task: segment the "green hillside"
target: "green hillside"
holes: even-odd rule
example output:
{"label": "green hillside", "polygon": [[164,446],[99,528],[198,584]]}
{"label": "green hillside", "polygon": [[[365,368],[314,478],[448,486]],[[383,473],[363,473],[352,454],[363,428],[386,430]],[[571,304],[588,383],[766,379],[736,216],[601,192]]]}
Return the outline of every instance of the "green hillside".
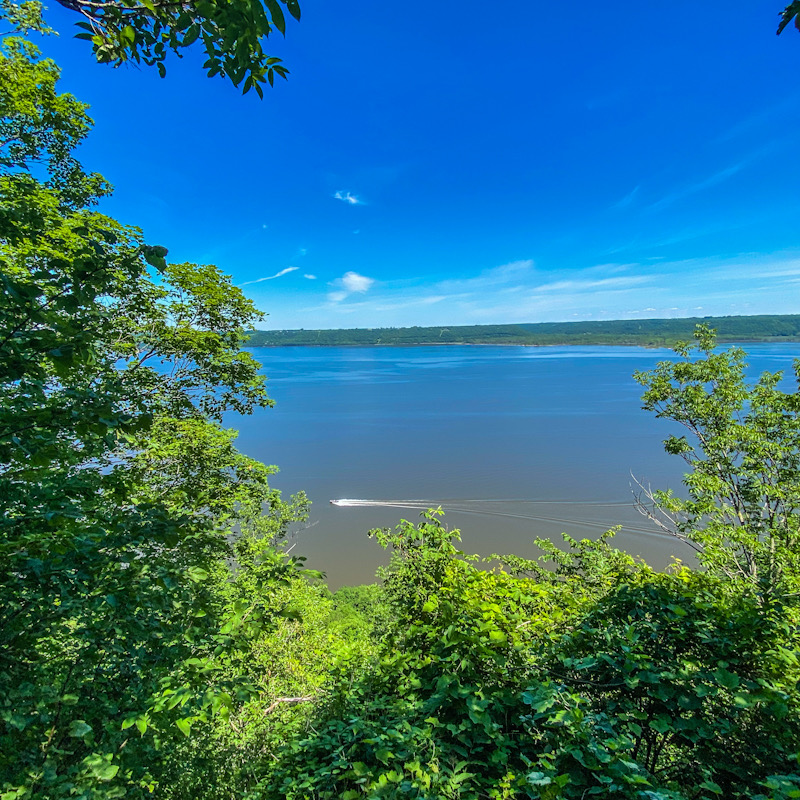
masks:
{"label": "green hillside", "polygon": [[719,342],[800,341],[800,315],[758,315],[671,319],[625,320],[489,325],[323,330],[295,330],[253,331],[247,345],[251,347],[268,346],[339,346],[467,344],[524,345],[614,345],[669,346],[680,340],[689,340],[696,325],[702,322],[717,330]]}

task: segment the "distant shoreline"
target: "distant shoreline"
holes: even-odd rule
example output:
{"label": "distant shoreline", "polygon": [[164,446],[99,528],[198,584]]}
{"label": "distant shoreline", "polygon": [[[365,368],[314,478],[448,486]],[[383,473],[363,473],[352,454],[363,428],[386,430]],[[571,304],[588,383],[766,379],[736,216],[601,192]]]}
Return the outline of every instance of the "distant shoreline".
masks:
{"label": "distant shoreline", "polygon": [[[350,343],[346,344],[308,343],[244,344],[243,347],[249,348],[314,347],[364,348],[423,347],[463,346],[474,347],[525,347],[534,348],[557,347],[635,347],[647,349],[657,349],[670,348],[670,344],[645,344],[626,342],[604,342],[600,343],[586,342],[567,342],[542,344],[499,342],[432,342],[414,343]],[[800,337],[776,337],[772,339],[717,339],[717,343],[723,345],[800,343]]]}
{"label": "distant shoreline", "polygon": [[705,324],[717,331],[717,340],[720,344],[743,343],[787,343],[800,342],[800,315],[762,315],[671,319],[588,321],[579,322],[427,327],[252,331],[245,347],[325,346],[350,347],[393,347],[459,345],[496,346],[624,346],[654,348],[670,347],[681,341],[690,340],[697,324]]}

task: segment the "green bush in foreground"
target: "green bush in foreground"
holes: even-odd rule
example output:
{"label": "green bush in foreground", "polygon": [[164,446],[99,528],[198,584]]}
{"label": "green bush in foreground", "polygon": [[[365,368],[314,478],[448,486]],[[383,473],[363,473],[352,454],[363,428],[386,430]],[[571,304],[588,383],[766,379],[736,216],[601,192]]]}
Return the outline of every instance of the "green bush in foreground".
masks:
{"label": "green bush in foreground", "polygon": [[[406,522],[383,539],[395,552],[384,582],[396,621],[374,673],[353,684],[342,684],[316,712],[309,735],[289,743],[277,770],[258,793],[263,797],[316,798],[401,797],[653,798],[754,797],[777,775],[791,775],[800,743],[796,612],[783,606],[766,606],[732,589],[725,579],[684,569],[662,576],[622,556],[623,570],[607,541],[573,543],[573,553],[564,554],[552,580],[541,582],[481,570],[452,545],[458,531],[446,531],[433,514],[417,528]],[[573,592],[579,566],[596,590]]]}

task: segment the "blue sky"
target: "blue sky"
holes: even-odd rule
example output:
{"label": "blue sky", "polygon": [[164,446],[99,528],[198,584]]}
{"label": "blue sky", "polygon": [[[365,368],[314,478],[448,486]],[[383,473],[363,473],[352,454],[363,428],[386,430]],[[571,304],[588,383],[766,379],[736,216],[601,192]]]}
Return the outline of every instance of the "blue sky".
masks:
{"label": "blue sky", "polygon": [[368,327],[800,312],[800,86],[800,34],[793,28],[774,36],[782,0],[641,2],[559,3],[524,0],[494,6],[467,0],[442,0],[417,8],[368,0],[301,0],[303,19],[269,41],[272,54],[283,57],[292,74],[261,101],[201,72],[202,52],[170,60],[165,81],[148,69],[96,66],[85,43],[72,38],[75,15],[54,7],[48,17],[61,34],[43,47],[63,68],[62,87],[91,104],[96,126],[80,157],[115,184],[115,194],[102,208],[124,222],[141,227],[150,243],[168,246],[171,260],[216,263],[268,314],[264,328]]}

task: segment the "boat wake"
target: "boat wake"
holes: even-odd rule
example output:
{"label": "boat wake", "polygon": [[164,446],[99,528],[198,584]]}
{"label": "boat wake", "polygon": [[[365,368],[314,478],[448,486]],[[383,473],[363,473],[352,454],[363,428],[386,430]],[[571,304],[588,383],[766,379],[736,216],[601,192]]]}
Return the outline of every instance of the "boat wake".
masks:
{"label": "boat wake", "polygon": [[[632,503],[623,501],[603,502],[581,501],[508,500],[474,500],[444,501],[422,500],[378,500],[343,498],[329,501],[331,505],[342,507],[379,507],[405,509],[423,511],[427,509],[441,507],[446,513],[459,514],[474,514],[485,516],[521,519],[539,522],[546,522],[604,530],[609,529],[613,524],[562,516],[552,516],[548,514],[512,513],[491,508],[483,504],[513,503],[518,506],[525,505],[548,506],[580,506],[582,510],[587,508],[630,507]],[[669,535],[659,529],[623,524],[621,531],[661,537]]]}
{"label": "boat wake", "polygon": [[[427,501],[407,501],[403,500],[397,501],[386,501],[344,498],[329,501],[331,505],[343,507],[389,507],[412,508],[426,508],[431,507],[431,502]],[[433,502],[433,507],[438,507],[438,503]]]}

